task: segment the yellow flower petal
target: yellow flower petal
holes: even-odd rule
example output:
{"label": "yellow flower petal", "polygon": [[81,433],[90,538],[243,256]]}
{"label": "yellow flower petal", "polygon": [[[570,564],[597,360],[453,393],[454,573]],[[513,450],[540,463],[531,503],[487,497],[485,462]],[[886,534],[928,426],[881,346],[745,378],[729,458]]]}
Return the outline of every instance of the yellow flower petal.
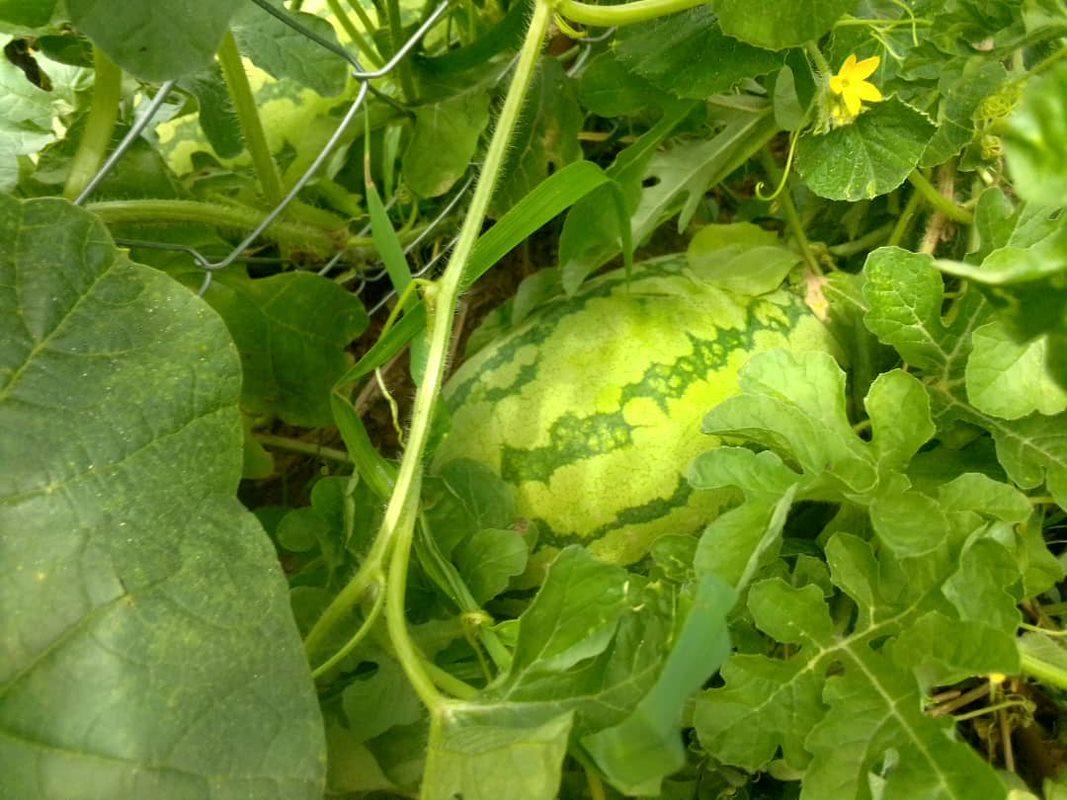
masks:
{"label": "yellow flower petal", "polygon": [[851,116],[856,117],[860,112],[862,107],[861,100],[854,91],[850,91],[843,94],[842,97],[846,108]]}
{"label": "yellow flower petal", "polygon": [[839,76],[834,75],[829,79],[829,86],[832,92],[839,95],[843,94],[847,82]]}
{"label": "yellow flower petal", "polygon": [[882,94],[876,86],[866,81],[859,81],[853,88],[853,92],[859,99],[870,102],[878,102],[884,99]]}
{"label": "yellow flower petal", "polygon": [[880,63],[880,56],[873,56],[857,63],[853,55],[853,66],[850,77],[860,80],[870,77],[877,69]]}
{"label": "yellow flower petal", "polygon": [[840,69],[838,75],[844,75],[850,72],[855,66],[857,62],[855,54],[850,54],[845,60]]}

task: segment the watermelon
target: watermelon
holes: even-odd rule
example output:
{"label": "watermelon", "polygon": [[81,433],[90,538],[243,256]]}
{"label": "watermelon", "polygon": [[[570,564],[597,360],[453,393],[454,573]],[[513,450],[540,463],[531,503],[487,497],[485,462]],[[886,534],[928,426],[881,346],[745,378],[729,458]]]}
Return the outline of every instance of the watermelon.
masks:
{"label": "watermelon", "polygon": [[695,457],[718,443],[700,430],[702,419],[712,407],[738,391],[738,371],[753,354],[775,348],[834,350],[831,336],[795,293],[785,288],[755,297],[740,296],[713,285],[689,269],[684,255],[673,255],[637,264],[628,278],[622,270],[603,275],[572,296],[549,301],[520,324],[470,356],[447,383],[443,394],[451,415],[451,430],[434,455],[436,468],[454,459],[473,459],[487,464],[514,487],[520,515],[537,523],[542,543],[555,547],[579,541],[604,561],[623,564],[640,560],[659,536],[698,532],[732,496],[721,491],[695,491],[685,479],[686,468]]}

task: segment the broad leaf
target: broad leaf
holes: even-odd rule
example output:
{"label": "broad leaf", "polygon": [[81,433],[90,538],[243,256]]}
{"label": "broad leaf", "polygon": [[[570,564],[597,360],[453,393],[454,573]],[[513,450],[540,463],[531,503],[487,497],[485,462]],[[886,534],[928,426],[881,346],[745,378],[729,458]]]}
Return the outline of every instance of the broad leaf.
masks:
{"label": "broad leaf", "polygon": [[402,161],[405,181],[414,192],[423,197],[435,197],[445,193],[467,172],[480,137],[489,122],[489,96],[483,90],[461,94],[431,105],[421,106],[415,110],[415,122],[411,137]]}
{"label": "broad leaf", "polygon": [[629,795],[660,795],[662,779],[684,767],[686,755],[680,731],[684,707],[692,693],[699,689],[717,670],[730,653],[730,642],[727,630],[726,618],[735,601],[735,594],[731,587],[713,575],[705,575],[696,586],[691,598],[685,596],[684,601],[691,603],[670,653],[656,682],[629,716],[616,725],[585,737],[582,742],[613,785]]}
{"label": "broad leaf", "polygon": [[1067,390],[1055,383],[1046,366],[1048,345],[1047,335],[1021,345],[1001,322],[993,321],[975,330],[972,336],[972,351],[967,363],[965,376],[969,402],[980,411],[1007,419],[1018,419],[1034,412],[1052,416],[1067,409]]}
{"label": "broad leaf", "polygon": [[333,420],[329,399],[330,389],[351,362],[344,348],[367,326],[367,315],[360,300],[328,279],[306,272],[289,272],[262,279],[250,280],[235,272],[213,282],[206,299],[223,316],[241,355],[244,374],[242,404],[249,412],[275,414],[291,424],[307,426],[328,426]]}
{"label": "broad leaf", "polygon": [[811,190],[820,196],[835,200],[859,201],[887,193],[900,186],[919,161],[935,129],[926,115],[896,98],[891,98],[863,113],[852,123],[836,128],[825,134],[807,135],[800,142],[797,149],[797,170]]}
{"label": "broad leaf", "polygon": [[[289,78],[324,96],[336,96],[345,89],[350,67],[346,61],[255,5],[248,3],[234,17],[233,32],[241,51],[259,67],[277,79]],[[300,11],[284,10],[296,21],[327,41],[337,42],[333,26],[321,17]],[[280,0],[271,0],[276,7],[282,7]]]}
{"label": "broad leaf", "polygon": [[176,78],[203,70],[212,60],[226,32],[232,15],[242,5],[241,0],[176,0],[165,4],[150,2],[131,3],[126,0],[68,0],[67,5],[73,23],[125,70],[144,80],[161,81]]}
{"label": "broad leaf", "polygon": [[38,28],[46,25],[51,19],[57,4],[57,0],[0,0],[0,29],[13,27],[17,29],[28,28]]}
{"label": "broad leaf", "polygon": [[234,497],[241,471],[240,369],[223,323],[203,302],[161,272],[127,261],[92,215],[56,199],[19,202],[0,197],[0,325],[0,520],[0,557],[8,570],[0,589],[0,615],[6,621],[0,643],[0,751],[8,797],[19,798],[118,797],[188,798],[191,792],[206,797],[317,798],[323,793],[324,749],[322,723],[281,573],[263,529]]}
{"label": "broad leaf", "polygon": [[777,50],[801,45],[810,40],[816,40],[829,29],[838,18],[855,8],[857,0],[715,0],[713,6],[724,32],[733,37],[757,46]]}
{"label": "broad leaf", "polygon": [[638,25],[623,27],[616,36],[615,55],[622,64],[657,88],[684,99],[703,99],[713,94],[730,91],[742,80],[763,75],[781,66],[784,57],[771,51],[752,46],[723,34],[708,6],[704,5]]}
{"label": "broad leaf", "polygon": [[451,704],[435,715],[431,727],[426,766],[420,797],[424,800],[498,800],[503,797],[520,797],[532,800],[553,800],[556,796],[573,715],[568,713],[542,721],[505,709]]}

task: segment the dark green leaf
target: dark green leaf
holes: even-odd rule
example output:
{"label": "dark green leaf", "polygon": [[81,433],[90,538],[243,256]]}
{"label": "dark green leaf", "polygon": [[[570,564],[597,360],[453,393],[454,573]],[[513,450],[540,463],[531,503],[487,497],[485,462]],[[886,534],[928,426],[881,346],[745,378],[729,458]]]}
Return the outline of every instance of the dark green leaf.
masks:
{"label": "dark green leaf", "polygon": [[896,98],[890,98],[863,113],[853,122],[820,135],[810,134],[802,138],[797,147],[797,170],[809,188],[818,195],[835,200],[859,201],[887,193],[898,187],[916,167],[935,129],[926,115]]}
{"label": "dark green leaf", "polygon": [[405,181],[414,192],[423,197],[436,197],[445,193],[467,172],[480,137],[489,122],[489,96],[486,92],[476,91],[458,95],[432,105],[418,107],[415,112],[415,124],[402,161]]}
{"label": "dark green leaf", "polygon": [[210,64],[228,27],[232,15],[242,5],[241,0],[176,0],[166,3],[130,3],[125,0],[66,0],[72,22],[125,70],[144,80],[161,81],[180,77],[203,70]]}
{"label": "dark green leaf", "polygon": [[608,117],[632,115],[658,104],[662,98],[653,86],[641,77],[631,74],[616,57],[609,53],[601,53],[590,61],[582,73],[579,84],[579,98],[583,106],[591,112],[600,116]]}
{"label": "dark green leaf", "polygon": [[[324,96],[331,97],[340,94],[345,88],[350,68],[345,60],[253,4],[246,4],[234,17],[232,29],[241,51],[259,67],[277,79],[288,78]],[[328,21],[315,15],[299,11],[285,10],[293,19],[327,41],[338,42],[333,27]],[[280,0],[272,0],[273,5],[285,9]]]}
{"label": "dark green leaf", "polygon": [[838,18],[855,8],[857,0],[715,0],[713,5],[723,31],[727,34],[757,46],[777,50],[802,45],[810,40],[816,40],[829,29]]}
{"label": "dark green leaf", "polygon": [[69,797],[69,786],[85,797],[189,798],[190,786],[210,787],[218,795],[313,799],[323,795],[324,747],[321,717],[275,555],[260,525],[234,497],[241,471],[240,368],[222,320],[192,294],[158,270],[131,263],[117,251],[101,224],[90,214],[55,198],[25,203],[0,196],[0,303],[5,331],[0,340],[0,519],[8,574],[0,588],[3,639],[0,761],[6,765],[4,787],[11,798]]}
{"label": "dark green leaf", "polygon": [[782,65],[783,56],[745,43],[722,33],[708,5],[702,5],[685,11],[621,29],[616,36],[615,53],[621,63],[657,88],[684,99],[703,99],[713,94],[729,91],[742,80],[763,75]]}
{"label": "dark green leaf", "polygon": [[307,272],[291,272],[253,281],[237,273],[226,273],[213,282],[206,299],[224,318],[241,354],[244,373],[242,405],[252,412],[274,414],[291,424],[309,426],[326,426],[334,423],[329,403],[330,389],[351,362],[344,348],[367,326],[367,315],[358,299],[330,280]]}

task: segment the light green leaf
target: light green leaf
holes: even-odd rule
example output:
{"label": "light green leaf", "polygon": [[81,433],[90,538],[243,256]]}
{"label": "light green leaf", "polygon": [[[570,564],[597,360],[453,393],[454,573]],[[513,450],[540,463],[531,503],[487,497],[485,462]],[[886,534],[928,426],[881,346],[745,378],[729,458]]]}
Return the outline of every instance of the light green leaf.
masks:
{"label": "light green leaf", "polygon": [[505,796],[535,800],[554,800],[558,793],[562,763],[574,714],[568,713],[539,722],[507,710],[452,704],[435,715],[431,724],[426,765],[420,796],[424,800],[499,800]]}
{"label": "light green leaf", "polygon": [[344,793],[386,791],[394,791],[398,789],[383,772],[371,751],[339,724],[330,722],[327,726],[326,731],[328,750],[328,760],[327,789],[329,793]]}
{"label": "light green leaf", "polygon": [[483,91],[473,91],[454,96],[431,105],[421,105],[415,111],[415,121],[410,140],[401,160],[405,181],[412,190],[421,197],[437,197],[447,192],[468,170],[480,137],[488,124],[489,114],[489,95]]}
{"label": "light green leaf", "polygon": [[249,411],[276,415],[293,425],[326,426],[334,423],[328,396],[334,383],[351,362],[344,348],[367,326],[367,314],[358,299],[330,280],[308,272],[290,272],[252,281],[237,273],[222,274],[213,283],[205,298],[223,316],[241,354],[244,376],[242,404]]}
{"label": "light green leaf", "polygon": [[693,238],[687,250],[687,259],[692,270],[702,278],[729,290],[748,295],[758,295],[778,288],[790,271],[801,259],[796,253],[780,245],[775,235],[752,224],[742,223],[704,226]]}
{"label": "light green leaf", "polygon": [[66,0],[72,22],[122,68],[139,78],[150,81],[162,81],[181,77],[204,69],[211,63],[227,29],[232,15],[242,5],[241,0],[176,0],[165,4],[150,2],[131,3],[126,0]]}
{"label": "light green leaf", "polygon": [[857,201],[885,194],[900,186],[917,165],[934,131],[934,126],[922,112],[893,97],[862,113],[853,123],[836,128],[825,134],[804,136],[798,144],[796,158],[797,171],[812,191],[827,199]]}
{"label": "light green leaf", "polygon": [[529,552],[527,543],[519,533],[512,529],[484,529],[476,532],[456,548],[453,554],[453,561],[464,579],[472,595],[479,604],[483,604],[506,589],[511,578],[520,575],[525,569]]}
{"label": "light green leaf", "polygon": [[[797,589],[780,579],[763,580],[750,590],[749,606],[758,627],[777,640],[794,646],[784,659],[738,654],[723,669],[724,686],[710,690],[698,698],[693,720],[702,744],[718,760],[748,769],[764,768],[779,747],[786,765],[801,773],[801,800],[856,800],[869,797],[869,781],[874,777],[888,797],[906,796],[911,791],[939,800],[974,800],[1006,797],[996,772],[967,745],[950,737],[951,720],[934,721],[922,710],[922,686],[915,677],[1012,665],[1012,635],[982,632],[989,649],[982,650],[966,643],[972,626],[956,624],[936,629],[942,638],[914,633],[904,646],[895,646],[896,637],[908,634],[925,615],[945,607],[939,588],[955,567],[955,553],[933,553],[901,563],[883,551],[876,559],[869,543],[847,534],[834,534],[825,545],[833,583],[856,603],[855,625],[842,631],[832,617],[822,589],[811,583]],[[920,634],[935,633],[924,623],[917,628]]]}
{"label": "light green leaf", "polygon": [[619,61],[658,89],[684,99],[703,99],[713,94],[729,92],[742,80],[763,75],[782,65],[783,55],[753,46],[726,35],[720,30],[708,5],[703,5],[674,14],[620,29],[615,38],[614,51]]}
{"label": "light green leaf", "polygon": [[884,471],[903,471],[920,448],[935,435],[936,428],[931,418],[929,398],[921,382],[913,376],[900,370],[894,370],[879,376],[872,384],[865,401],[865,406],[872,426],[872,445],[876,452],[880,467]]}
{"label": "light green leaf", "polygon": [[857,5],[856,0],[715,0],[714,9],[724,32],[731,36],[760,47],[778,50],[801,45],[810,40],[817,40],[830,29],[834,22]]}
{"label": "light green leaf", "polygon": [[374,738],[395,726],[411,724],[423,718],[424,713],[420,700],[412,688],[399,664],[392,658],[383,654],[375,659],[376,670],[369,678],[353,680],[344,690],[341,696],[341,705],[348,722],[346,729],[355,742],[361,743]]}
{"label": "light green leaf", "polygon": [[741,394],[719,404],[705,418],[703,431],[718,435],[739,435],[774,450],[813,475],[831,474],[853,491],[870,491],[878,481],[873,459],[852,429],[845,412],[845,375],[827,353],[795,353],[780,349],[757,355],[746,364],[740,375]]}
{"label": "light green leaf", "polygon": [[942,321],[943,281],[935,269],[932,257],[892,247],[882,247],[870,254],[864,268],[866,280],[863,291],[869,307],[865,325],[882,341],[894,347],[908,363],[929,370],[946,370],[957,336]]}
{"label": "light green leaf", "polygon": [[913,623],[893,644],[894,659],[914,673],[924,688],[942,685],[951,685],[975,675],[984,675],[995,672],[1017,675],[1019,658],[1014,638],[980,621],[964,621],[953,619],[939,612],[930,612]]}
{"label": "light green leaf", "polygon": [[1039,337],[1025,344],[1019,344],[1001,322],[995,320],[975,330],[972,336],[973,349],[966,366],[966,386],[969,402],[981,412],[1008,419],[1017,419],[1034,412],[1049,415],[1057,414],[1067,409],[1067,390],[1053,380],[1046,367],[1048,337]]}
{"label": "light green leaf", "polygon": [[582,742],[613,786],[629,795],[659,796],[663,779],[685,766],[686,754],[680,731],[683,709],[690,696],[710,678],[731,652],[726,620],[736,596],[732,588],[713,575],[705,575],[697,585],[689,608],[670,653],[656,682],[630,715],[616,725],[583,738]]}
{"label": "light green leaf", "polygon": [[188,798],[191,786],[210,787],[215,795],[286,799],[322,797],[324,775],[323,726],[281,572],[264,531],[234,496],[240,478],[243,433],[237,404],[240,382],[238,358],[223,324],[209,307],[162,272],[127,261],[96,217],[56,198],[19,202],[0,196],[0,463],[0,556],[8,571],[0,587],[0,677],[4,695],[0,710],[0,752],[6,797],[28,798],[117,797]]}
{"label": "light green leaf", "polygon": [[1007,160],[1019,194],[1029,201],[1062,206],[1067,195],[1067,156],[1061,144],[1067,139],[1067,65],[1061,64],[1044,75],[1029,80],[1021,105],[1009,119],[1009,125],[1004,137]]}
{"label": "light green leaf", "polygon": [[52,124],[53,115],[51,94],[28,81],[21,71],[4,58],[0,60],[0,191],[8,192],[14,188],[19,176],[18,157],[36,153],[55,140]]}
{"label": "light green leaf", "polygon": [[0,0],[0,23],[5,27],[12,26],[17,29],[29,29],[42,27],[48,24],[54,12],[58,0]]}
{"label": "light green leaf", "polygon": [[509,676],[510,681],[524,680],[539,673],[560,672],[582,660],[595,656],[605,650],[613,637],[620,618],[627,606],[626,589],[626,570],[597,561],[582,548],[571,546],[562,550],[550,568],[543,584],[531,604],[519,619],[519,632]]}
{"label": "light green leaf", "polygon": [[916,491],[896,491],[876,497],[870,506],[871,520],[879,539],[899,557],[912,557],[928,553],[943,544],[949,534],[949,523],[936,501]]}
{"label": "light green leaf", "polygon": [[[345,60],[255,5],[247,4],[234,16],[232,30],[241,51],[257,66],[277,79],[288,78],[326,97],[336,96],[345,89],[350,67]],[[281,8],[293,19],[325,40],[337,44],[335,29],[327,20],[313,14],[285,9],[280,0],[270,0],[276,8]]]}

